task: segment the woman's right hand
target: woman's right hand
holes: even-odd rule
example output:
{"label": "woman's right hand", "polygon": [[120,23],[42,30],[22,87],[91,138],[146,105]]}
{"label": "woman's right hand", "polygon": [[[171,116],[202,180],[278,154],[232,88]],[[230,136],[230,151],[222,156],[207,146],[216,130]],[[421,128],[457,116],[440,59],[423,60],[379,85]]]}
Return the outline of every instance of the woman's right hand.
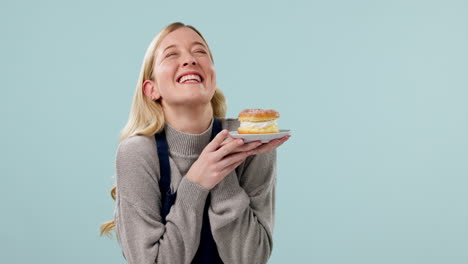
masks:
{"label": "woman's right hand", "polygon": [[227,175],[244,161],[249,155],[249,151],[261,145],[261,142],[253,142],[245,144],[242,139],[238,139],[232,140],[225,144],[222,144],[228,136],[228,132],[226,129],[218,133],[215,137],[204,149],[197,160],[193,163],[186,176],[190,180],[200,185],[209,190],[210,190],[226,177]]}

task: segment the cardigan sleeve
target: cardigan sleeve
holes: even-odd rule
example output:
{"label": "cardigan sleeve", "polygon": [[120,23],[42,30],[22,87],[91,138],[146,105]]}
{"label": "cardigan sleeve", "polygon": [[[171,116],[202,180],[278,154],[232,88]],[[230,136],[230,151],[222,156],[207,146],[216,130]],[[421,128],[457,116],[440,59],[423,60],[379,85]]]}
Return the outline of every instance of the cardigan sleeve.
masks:
{"label": "cardigan sleeve", "polygon": [[166,219],[166,224],[162,224],[161,209],[161,195],[159,189],[159,163],[154,143],[149,137],[139,136],[133,136],[120,143],[117,153],[116,166],[117,198],[115,212],[116,234],[126,260],[130,264],[177,263],[190,263],[198,248],[202,223],[204,205],[209,191],[201,186],[189,180],[184,177],[177,188],[177,199]]}
{"label": "cardigan sleeve", "polygon": [[217,244],[219,253],[224,263],[248,264],[255,263],[266,263],[271,255],[273,242],[272,235],[274,223],[276,171],[276,149],[272,152],[258,155],[251,157],[211,190],[211,203],[209,214],[213,236]]}

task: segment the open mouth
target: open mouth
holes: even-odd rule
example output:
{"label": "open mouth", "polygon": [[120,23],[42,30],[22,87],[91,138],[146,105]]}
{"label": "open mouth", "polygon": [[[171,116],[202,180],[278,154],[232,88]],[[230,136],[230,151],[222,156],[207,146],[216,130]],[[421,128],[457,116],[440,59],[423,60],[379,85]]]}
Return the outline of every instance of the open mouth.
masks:
{"label": "open mouth", "polygon": [[203,79],[201,75],[197,73],[186,73],[188,74],[184,74],[177,79],[177,82],[182,84],[193,83],[199,83],[203,82]]}

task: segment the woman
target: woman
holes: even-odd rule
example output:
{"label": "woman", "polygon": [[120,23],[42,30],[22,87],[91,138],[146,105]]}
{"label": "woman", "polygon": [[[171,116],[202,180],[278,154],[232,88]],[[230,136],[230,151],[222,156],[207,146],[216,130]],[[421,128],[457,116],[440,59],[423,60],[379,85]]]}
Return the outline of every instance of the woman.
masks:
{"label": "woman", "polygon": [[101,225],[101,234],[108,233],[115,225],[117,237],[127,261],[132,264],[159,263],[266,263],[271,254],[274,213],[276,170],[276,148],[290,137],[286,137],[263,144],[259,142],[245,143],[240,139],[229,138],[228,130],[235,130],[240,125],[236,119],[223,119],[226,109],[225,97],[216,86],[216,76],[212,55],[205,40],[195,28],[179,23],[173,23],[164,28],[153,40],[146,53],[137,85],[129,120],[122,133],[116,159],[116,184],[111,193],[116,202],[114,220]]}

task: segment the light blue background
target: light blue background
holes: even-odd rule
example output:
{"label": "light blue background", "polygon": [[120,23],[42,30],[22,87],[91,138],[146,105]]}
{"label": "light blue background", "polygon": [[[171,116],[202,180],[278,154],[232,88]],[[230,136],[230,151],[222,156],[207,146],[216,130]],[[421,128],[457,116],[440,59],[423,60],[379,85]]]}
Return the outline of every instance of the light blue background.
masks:
{"label": "light blue background", "polygon": [[108,193],[113,183],[115,153],[119,132],[126,122],[144,52],[154,35],[167,24],[177,20],[194,25],[204,34],[214,54],[219,84],[228,98],[228,115],[234,118],[240,110],[251,107],[274,108],[281,112],[280,127],[293,130],[293,136],[279,151],[277,208],[273,255],[270,263],[372,264],[417,263],[468,263],[468,105],[468,5],[466,1],[285,1],[281,2],[219,1],[146,1],[119,3],[112,1],[8,1],[0,3],[1,52],[0,106],[1,112],[0,263],[124,263],[117,241],[97,236],[100,223],[112,219],[114,203]]}

